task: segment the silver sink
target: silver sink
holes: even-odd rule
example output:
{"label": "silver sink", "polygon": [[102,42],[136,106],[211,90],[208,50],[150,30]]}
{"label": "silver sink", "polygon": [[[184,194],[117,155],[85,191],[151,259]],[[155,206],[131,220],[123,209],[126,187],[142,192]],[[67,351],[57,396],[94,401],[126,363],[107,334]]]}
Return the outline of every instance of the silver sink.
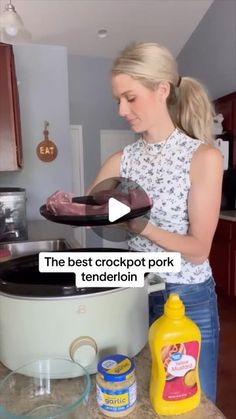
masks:
{"label": "silver sink", "polygon": [[27,241],[21,242],[15,242],[3,244],[0,245],[0,250],[5,249],[9,250],[11,257],[19,257],[32,254],[36,254],[43,251],[63,251],[72,247],[65,239],[54,239],[52,240]]}

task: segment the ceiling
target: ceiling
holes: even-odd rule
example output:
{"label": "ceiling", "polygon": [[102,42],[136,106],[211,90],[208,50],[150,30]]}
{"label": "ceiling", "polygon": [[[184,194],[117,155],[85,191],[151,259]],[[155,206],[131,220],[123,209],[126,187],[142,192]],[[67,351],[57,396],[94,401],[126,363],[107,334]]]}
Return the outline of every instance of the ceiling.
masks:
{"label": "ceiling", "polygon": [[[67,46],[69,54],[77,54],[91,56],[114,58],[123,47],[134,41],[156,41],[168,47],[177,56],[191,35],[214,0],[11,0],[23,20],[26,28],[32,33],[32,42],[36,43]],[[109,32],[106,38],[98,38],[97,31],[101,29],[105,29]],[[1,10],[8,0],[1,0]]]}

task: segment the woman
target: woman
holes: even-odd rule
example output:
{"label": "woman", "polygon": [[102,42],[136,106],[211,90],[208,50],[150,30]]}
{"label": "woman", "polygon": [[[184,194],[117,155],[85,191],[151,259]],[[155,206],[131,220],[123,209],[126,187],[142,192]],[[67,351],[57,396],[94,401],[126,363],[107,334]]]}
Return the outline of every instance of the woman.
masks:
{"label": "woman", "polygon": [[[98,183],[110,177],[122,176],[137,182],[154,201],[149,222],[140,234],[131,236],[128,247],[137,251],[176,251],[181,253],[182,261],[181,273],[158,274],[165,282],[165,290],[157,292],[150,297],[150,318],[151,322],[163,313],[163,306],[170,292],[177,292],[185,304],[186,314],[199,325],[202,336],[202,345],[199,368],[201,385],[204,392],[214,402],[216,398],[216,384],[219,326],[215,286],[208,258],[219,215],[220,206],[223,169],[223,157],[213,144],[213,109],[206,92],[200,83],[194,79],[179,76],[176,61],[167,49],[155,43],[139,43],[127,47],[115,61],[112,70],[112,85],[113,95],[117,99],[120,116],[125,118],[134,132],[140,134],[140,139],[111,156],[104,164],[90,190]],[[137,220],[134,220],[127,225],[131,231],[135,233]]]}

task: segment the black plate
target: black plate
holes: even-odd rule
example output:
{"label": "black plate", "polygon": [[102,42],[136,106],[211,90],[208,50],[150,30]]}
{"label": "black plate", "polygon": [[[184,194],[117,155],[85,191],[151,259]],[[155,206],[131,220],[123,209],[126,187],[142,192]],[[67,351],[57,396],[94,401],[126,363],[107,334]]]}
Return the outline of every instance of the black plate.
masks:
{"label": "black plate", "polygon": [[[65,224],[73,226],[95,226],[110,225],[119,223],[138,217],[145,215],[151,208],[153,206],[149,205],[132,210],[124,216],[113,222],[110,222],[108,218],[108,214],[89,215],[81,216],[59,215],[55,215],[50,212],[46,210],[46,205],[42,205],[40,208],[40,214],[45,218],[50,221],[62,224]],[[81,197],[73,198],[73,202],[92,204],[90,205],[97,204],[95,200],[94,202],[92,197],[84,196],[86,197]]]}

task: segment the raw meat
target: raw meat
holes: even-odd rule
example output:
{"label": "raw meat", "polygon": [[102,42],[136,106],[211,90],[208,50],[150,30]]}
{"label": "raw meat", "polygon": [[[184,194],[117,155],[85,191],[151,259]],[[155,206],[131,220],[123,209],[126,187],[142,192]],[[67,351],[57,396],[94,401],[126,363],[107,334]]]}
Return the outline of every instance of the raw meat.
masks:
{"label": "raw meat", "polygon": [[94,201],[99,205],[92,205],[73,202],[73,194],[71,193],[61,191],[57,191],[47,198],[46,205],[47,211],[55,215],[81,216],[96,215],[108,215],[108,200],[112,197],[125,204],[129,206],[132,210],[152,205],[152,202],[144,191],[140,188],[141,189],[129,189],[127,194],[123,193],[113,190],[106,190],[98,192],[93,195]]}
{"label": "raw meat", "polygon": [[148,206],[152,206],[152,200],[151,200],[143,189],[139,188],[135,189],[129,188],[127,193],[114,190],[106,190],[98,192],[94,194],[93,193],[93,197],[98,204],[103,204],[108,202],[109,198],[114,198],[123,203],[129,206],[132,210]]}
{"label": "raw meat", "polygon": [[108,210],[108,206],[107,203],[103,205],[93,205],[83,204],[72,202],[73,194],[61,191],[57,191],[47,198],[46,205],[47,210],[55,215],[83,216],[90,215],[103,214],[107,214]]}

